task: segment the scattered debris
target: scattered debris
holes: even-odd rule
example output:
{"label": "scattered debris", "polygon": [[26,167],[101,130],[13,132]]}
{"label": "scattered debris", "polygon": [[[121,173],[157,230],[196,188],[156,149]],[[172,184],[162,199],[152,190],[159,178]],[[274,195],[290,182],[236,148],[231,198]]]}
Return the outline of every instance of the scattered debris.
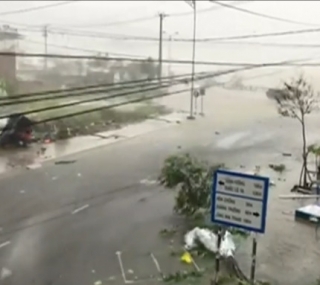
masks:
{"label": "scattered debris", "polygon": [[78,177],[82,177],[82,174],[80,173],[77,174]]}
{"label": "scattered debris", "polygon": [[90,206],[87,204],[83,206],[74,210],[71,214],[73,214],[73,215],[78,213],[88,208]]}
{"label": "scattered debris", "polygon": [[283,164],[275,165],[277,164],[269,164],[269,168],[270,168],[276,172],[280,173],[280,174],[284,172],[286,170],[286,166]]}
{"label": "scattered debris", "polygon": [[193,259],[190,253],[186,251],[181,257],[180,260],[185,263],[187,264],[191,264],[193,263]]}
{"label": "scattered debris", "polygon": [[53,179],[51,180],[57,180],[57,177],[55,176],[51,178]]}
{"label": "scattered debris", "polygon": [[12,271],[4,267],[5,268],[2,268],[0,276],[0,280],[3,280],[11,276],[12,275]]}
{"label": "scattered debris", "polygon": [[161,236],[170,237],[174,236],[177,232],[177,229],[163,229],[159,232]]}
{"label": "scattered debris", "polygon": [[158,184],[158,181],[156,180],[143,179],[139,181],[141,182],[139,183],[146,185],[153,185]]}
{"label": "scattered debris", "polygon": [[7,241],[5,242],[1,244],[0,243],[0,248],[2,248],[11,244],[11,242],[9,241]]}
{"label": "scattered debris", "polygon": [[108,281],[113,281],[117,278],[114,276],[112,276],[108,278]]}
{"label": "scattered debris", "polygon": [[33,163],[35,164],[27,165],[27,169],[32,170],[37,169],[42,167],[43,166],[39,163]]}
{"label": "scattered debris", "polygon": [[178,271],[174,273],[163,276],[163,281],[167,283],[167,282],[178,283],[187,280],[192,280],[197,279],[203,276],[203,272],[201,270],[200,272],[195,270],[191,271]]}
{"label": "scattered debris", "polygon": [[55,164],[57,165],[72,164],[76,162],[76,160],[63,160],[61,161],[56,161]]}
{"label": "scattered debris", "polygon": [[24,194],[25,192],[25,190],[21,190],[20,193],[20,194]]}
{"label": "scattered debris", "polygon": [[96,273],[95,270],[90,271],[94,274]]}
{"label": "scattered debris", "polygon": [[285,157],[291,157],[293,155],[290,153],[283,153],[281,154]]}
{"label": "scattered debris", "polygon": [[102,281],[99,280],[95,282],[94,285],[102,285]]}
{"label": "scattered debris", "polygon": [[216,131],[215,133],[216,135],[220,135],[220,132]]}
{"label": "scattered debris", "polygon": [[[213,253],[217,253],[218,249],[217,248],[217,235],[207,229],[201,228],[196,227],[185,235],[185,246],[186,250],[192,249],[196,247],[199,242],[208,250]],[[226,231],[222,239],[220,249],[220,254],[226,257],[233,256],[236,248],[232,236],[230,232]]]}
{"label": "scattered debris", "polygon": [[134,274],[134,271],[131,269],[130,269],[126,272],[129,274]]}

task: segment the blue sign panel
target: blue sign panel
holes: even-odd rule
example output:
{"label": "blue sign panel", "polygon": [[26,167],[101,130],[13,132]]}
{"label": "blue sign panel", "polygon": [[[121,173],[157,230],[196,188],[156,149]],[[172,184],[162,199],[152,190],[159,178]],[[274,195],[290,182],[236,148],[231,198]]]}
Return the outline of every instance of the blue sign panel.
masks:
{"label": "blue sign panel", "polygon": [[214,223],[224,225],[224,226],[238,228],[247,231],[259,233],[264,233],[266,226],[267,206],[269,186],[269,178],[223,170],[219,170],[215,172],[214,177],[212,191],[211,220]]}

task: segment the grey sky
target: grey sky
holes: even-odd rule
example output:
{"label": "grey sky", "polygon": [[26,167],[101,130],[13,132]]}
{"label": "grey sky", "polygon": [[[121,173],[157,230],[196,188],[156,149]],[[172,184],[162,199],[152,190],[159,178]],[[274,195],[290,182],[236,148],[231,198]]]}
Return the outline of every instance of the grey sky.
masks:
{"label": "grey sky", "polygon": [[[159,29],[159,22],[157,18],[137,23],[107,26],[108,23],[155,16],[159,12],[164,12],[168,14],[177,13],[191,12],[191,8],[182,1],[82,1],[58,7],[25,13],[4,16],[0,16],[0,23],[7,22],[14,24],[26,35],[28,41],[20,41],[20,48],[26,50],[34,52],[43,52],[43,39],[39,27],[46,24],[50,25],[49,30],[49,52],[58,52],[84,54],[84,52],[68,50],[51,46],[56,44],[100,51],[123,53],[135,55],[150,55],[157,58],[158,50],[158,42],[128,41],[118,41],[106,39],[96,39],[57,34],[52,33],[58,29],[66,29],[74,31],[96,32],[154,37],[158,37]],[[238,7],[283,18],[306,23],[311,25],[301,25],[282,22],[263,18],[224,8],[198,13],[197,38],[242,35],[256,33],[263,33],[314,28],[320,27],[320,21],[318,14],[320,7],[320,1],[255,1],[251,3],[244,3]],[[290,59],[318,56],[315,61],[320,62],[320,51],[316,48],[291,48],[268,47],[256,45],[209,43],[198,43],[197,48],[197,60],[236,62],[253,62],[258,63],[280,61]],[[170,34],[178,32],[180,37],[187,38],[192,38],[192,13],[188,16],[174,16],[166,18],[164,24],[164,30]],[[279,37],[273,37],[262,39],[250,39],[246,41],[264,43],[287,43],[320,44],[320,33],[312,33],[304,35]],[[57,1],[0,1],[0,13],[13,10],[41,6]],[[191,43],[172,43],[172,57],[179,59],[191,59]],[[279,68],[260,71],[262,74],[284,69],[286,72],[253,80],[268,84],[277,84],[279,79],[289,75],[286,69]],[[218,6],[207,1],[198,1],[198,10]],[[309,68],[304,71],[314,77],[318,77],[318,68]],[[189,66],[174,66],[172,70],[183,71],[190,70]],[[164,43],[164,57],[167,58],[169,45]],[[198,66],[197,71],[212,69],[219,68]],[[254,76],[257,72],[247,72],[242,76]],[[27,25],[36,27],[32,33]],[[299,70],[291,68],[290,73],[298,72]]]}

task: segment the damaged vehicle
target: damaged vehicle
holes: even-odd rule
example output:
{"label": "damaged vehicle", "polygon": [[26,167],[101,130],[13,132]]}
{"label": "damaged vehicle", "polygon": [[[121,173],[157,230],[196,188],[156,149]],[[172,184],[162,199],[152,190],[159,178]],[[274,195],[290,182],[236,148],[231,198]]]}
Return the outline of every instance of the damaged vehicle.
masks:
{"label": "damaged vehicle", "polygon": [[9,146],[22,147],[27,147],[32,141],[32,128],[33,122],[28,118],[22,114],[13,114],[8,117],[5,125],[2,129],[0,136],[0,146],[3,147]]}

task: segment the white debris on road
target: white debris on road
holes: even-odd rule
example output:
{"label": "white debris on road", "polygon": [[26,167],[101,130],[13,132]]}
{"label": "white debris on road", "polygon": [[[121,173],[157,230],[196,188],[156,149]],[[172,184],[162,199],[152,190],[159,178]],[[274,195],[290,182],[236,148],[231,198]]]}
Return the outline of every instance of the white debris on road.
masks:
{"label": "white debris on road", "polygon": [[11,242],[9,241],[7,241],[5,242],[1,244],[0,243],[0,248],[2,248],[11,244]]}
{"label": "white debris on road", "polygon": [[[208,229],[202,229],[197,227],[185,234],[185,249],[189,250],[196,247],[198,242],[204,245],[206,249],[216,254],[218,250],[217,247],[217,242],[218,238],[217,235],[212,232]],[[226,257],[233,256],[236,249],[236,247],[230,232],[226,231],[222,239],[220,247],[220,254]]]}
{"label": "white debris on road", "polygon": [[0,276],[0,280],[3,280],[11,276],[12,275],[12,271],[4,267],[5,268],[2,268]]}
{"label": "white debris on road", "polygon": [[90,206],[87,204],[83,206],[74,210],[72,213],[73,215],[78,213],[88,208]]}

